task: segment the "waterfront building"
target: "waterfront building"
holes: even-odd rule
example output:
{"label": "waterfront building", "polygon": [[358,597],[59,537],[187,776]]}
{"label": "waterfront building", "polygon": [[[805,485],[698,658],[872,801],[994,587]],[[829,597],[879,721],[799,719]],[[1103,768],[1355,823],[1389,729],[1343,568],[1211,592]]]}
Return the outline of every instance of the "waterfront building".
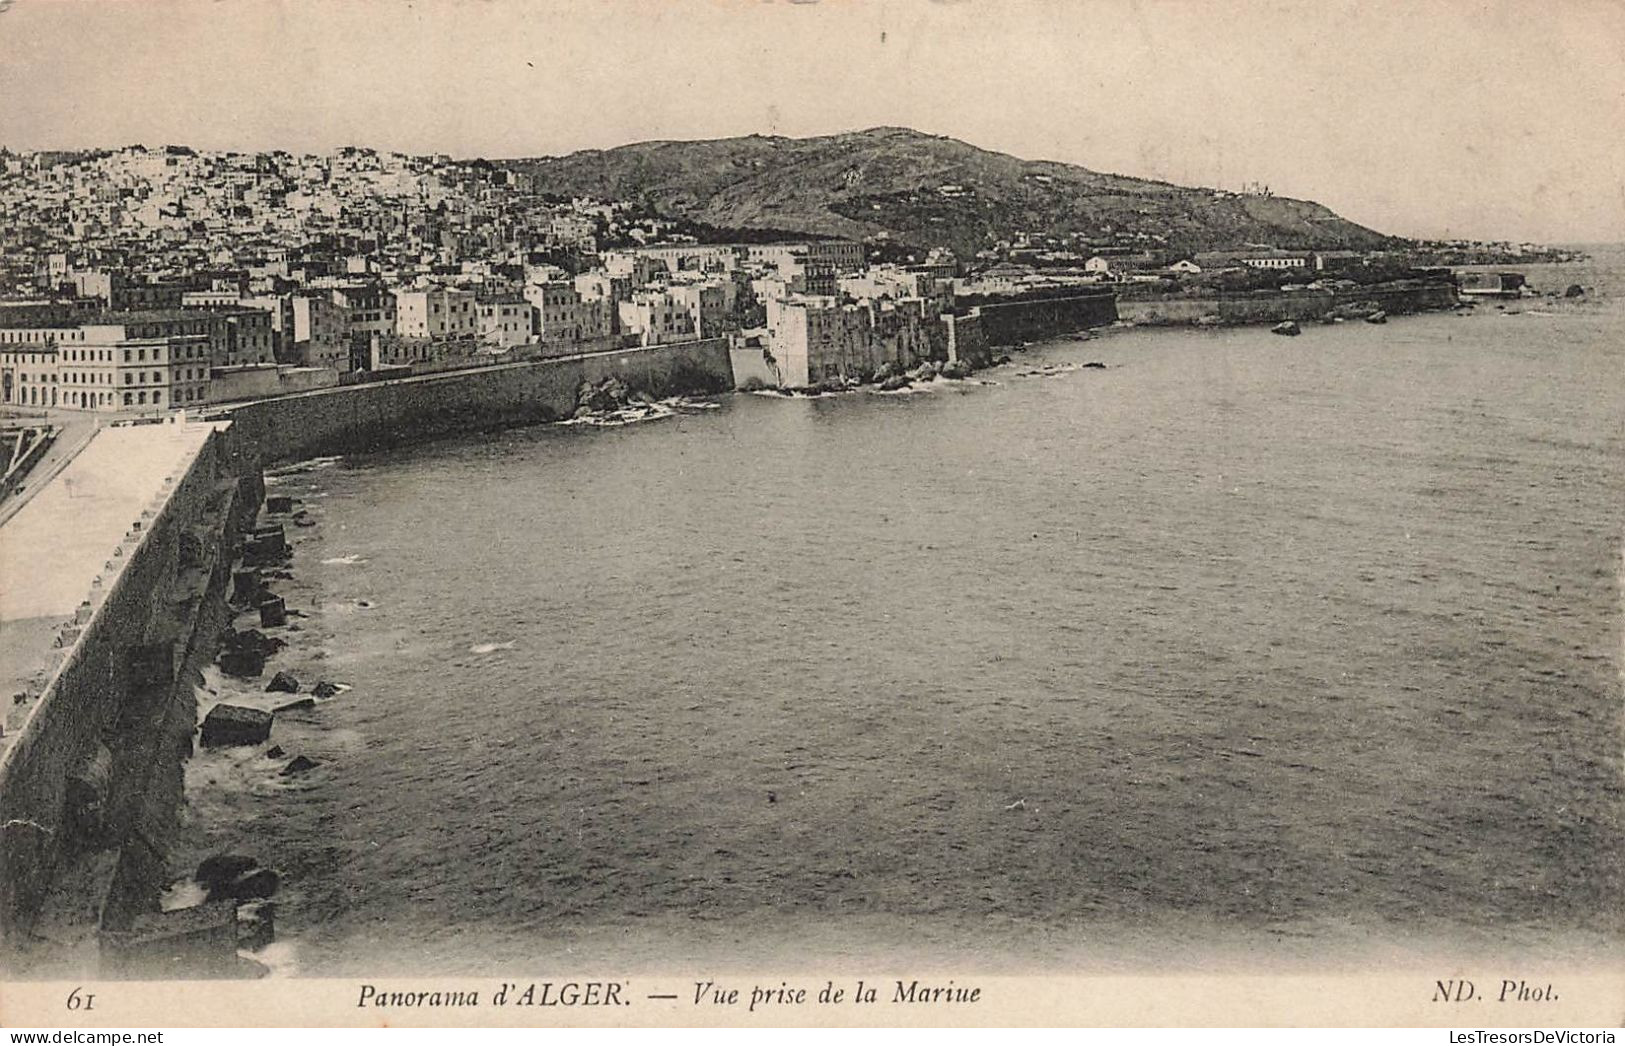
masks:
{"label": "waterfront building", "polygon": [[404,338],[439,340],[475,336],[478,332],[478,316],[475,308],[476,297],[473,292],[442,285],[421,288],[394,290],[397,334]]}
{"label": "waterfront building", "polygon": [[367,369],[375,356],[379,342],[394,335],[397,325],[395,297],[382,283],[371,282],[330,288],[329,292],[333,303],[344,310],[349,334],[351,359],[349,369]]}
{"label": "waterfront building", "polygon": [[1228,268],[1242,267],[1273,270],[1310,269],[1314,266],[1311,252],[1301,252],[1264,249],[1248,251],[1225,251],[1199,252],[1193,260],[1204,268]]}
{"label": "waterfront building", "polygon": [[639,343],[646,346],[693,339],[696,335],[694,318],[687,305],[676,299],[667,291],[645,289],[634,291],[632,300],[618,303],[621,326],[625,333],[637,336]]}
{"label": "waterfront building", "polygon": [[667,290],[670,299],[688,311],[695,336],[702,338],[713,337],[727,329],[730,316],[729,293],[733,285],[718,280],[701,283],[673,284]]}
{"label": "waterfront building", "polygon": [[486,343],[504,348],[511,348],[527,344],[532,337],[532,306],[521,295],[504,293],[477,296],[478,331],[480,339]]}
{"label": "waterfront building", "polygon": [[42,342],[10,342],[0,347],[0,404],[16,406],[48,408],[56,406],[58,379],[57,349],[54,343]]}
{"label": "waterfront building", "polygon": [[[767,301],[769,348],[778,368],[780,383],[787,387],[805,387],[832,380],[867,379],[885,362],[909,366],[929,350],[923,312],[917,304],[899,312],[894,302],[887,307],[871,302],[844,305],[832,297],[802,297]],[[883,327],[877,338],[877,317]]]}
{"label": "waterfront building", "polygon": [[523,298],[531,307],[532,331],[543,340],[576,342],[603,337],[611,332],[611,304],[608,299],[584,298],[571,281],[555,280],[542,283],[532,283],[525,286]]}
{"label": "waterfront building", "polygon": [[292,297],[293,341],[290,362],[307,367],[324,367],[343,372],[351,369],[351,350],[347,308],[333,301],[331,296],[303,295]]}
{"label": "waterfront building", "polygon": [[894,300],[917,299],[924,301],[927,313],[933,316],[952,311],[954,304],[954,291],[951,281],[939,278],[937,272],[923,267],[905,268],[893,265],[871,266],[857,273],[840,276],[838,283],[840,294],[859,300],[867,298],[889,298]]}

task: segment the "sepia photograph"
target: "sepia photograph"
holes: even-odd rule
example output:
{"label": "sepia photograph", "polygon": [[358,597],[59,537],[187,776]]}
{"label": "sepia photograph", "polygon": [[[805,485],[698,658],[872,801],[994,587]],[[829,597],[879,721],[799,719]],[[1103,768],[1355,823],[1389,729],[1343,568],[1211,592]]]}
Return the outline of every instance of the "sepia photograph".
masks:
{"label": "sepia photograph", "polygon": [[1210,0],[0,0],[0,1023],[11,1027],[545,1025],[1619,1026],[1625,1000],[1625,8],[1611,0]]}

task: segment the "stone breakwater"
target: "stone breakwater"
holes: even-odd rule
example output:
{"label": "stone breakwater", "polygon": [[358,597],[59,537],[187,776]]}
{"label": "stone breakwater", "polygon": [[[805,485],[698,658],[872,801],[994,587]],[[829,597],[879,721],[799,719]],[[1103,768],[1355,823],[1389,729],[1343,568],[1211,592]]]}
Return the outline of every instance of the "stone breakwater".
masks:
{"label": "stone breakwater", "polygon": [[1343,290],[1264,291],[1197,297],[1120,298],[1116,304],[1121,320],[1138,325],[1215,325],[1270,324],[1291,320],[1302,322],[1319,321],[1341,309],[1367,305],[1392,315],[1453,308],[1460,302],[1454,284],[1409,280]]}

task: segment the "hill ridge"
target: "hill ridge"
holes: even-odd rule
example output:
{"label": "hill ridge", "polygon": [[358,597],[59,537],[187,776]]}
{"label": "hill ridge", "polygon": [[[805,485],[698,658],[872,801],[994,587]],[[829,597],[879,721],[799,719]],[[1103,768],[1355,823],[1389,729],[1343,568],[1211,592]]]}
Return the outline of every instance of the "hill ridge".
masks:
{"label": "hill ridge", "polygon": [[638,201],[664,216],[721,229],[769,229],[894,243],[922,248],[948,245],[964,256],[1027,236],[1182,253],[1262,242],[1289,248],[1381,248],[1402,241],[1351,222],[1312,200],[1233,193],[1111,173],[1053,160],[1025,160],[953,138],[897,125],[800,138],[757,135],[691,140],[655,140],[558,156],[495,161],[529,177],[536,191]]}

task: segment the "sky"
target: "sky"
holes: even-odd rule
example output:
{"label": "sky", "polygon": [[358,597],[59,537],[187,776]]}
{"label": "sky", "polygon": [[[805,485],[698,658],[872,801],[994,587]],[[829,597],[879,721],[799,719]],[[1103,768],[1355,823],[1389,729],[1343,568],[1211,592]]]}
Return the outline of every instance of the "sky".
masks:
{"label": "sky", "polygon": [[1278,194],[1318,200],[1351,219],[1396,235],[1573,242],[1625,241],[1625,2],[1600,0],[661,0],[0,0],[0,145],[18,149],[184,144],[207,149],[327,151],[342,145],[487,158],[545,155],[651,139],[695,139],[754,133],[805,136],[883,125],[907,126],[1029,159],[1057,160],[1122,174],[1227,188],[1262,182]]}

